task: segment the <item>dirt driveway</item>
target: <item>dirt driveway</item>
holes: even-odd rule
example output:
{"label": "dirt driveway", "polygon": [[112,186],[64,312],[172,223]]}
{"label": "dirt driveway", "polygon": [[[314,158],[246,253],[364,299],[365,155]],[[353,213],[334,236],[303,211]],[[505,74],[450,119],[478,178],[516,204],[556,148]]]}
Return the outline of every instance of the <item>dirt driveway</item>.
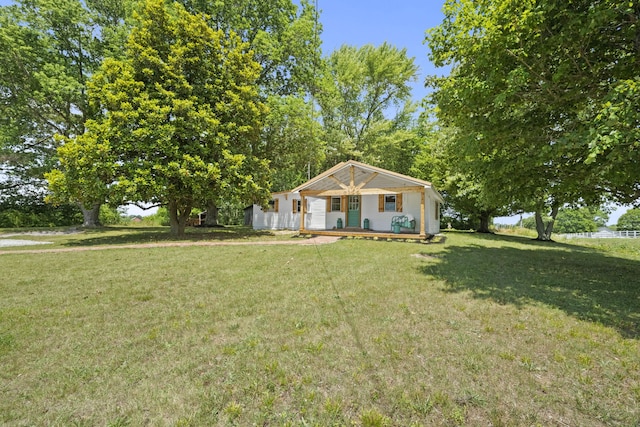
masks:
{"label": "dirt driveway", "polygon": [[143,244],[111,245],[90,246],[69,248],[41,249],[15,250],[0,250],[0,255],[11,254],[26,254],[55,253],[117,249],[136,249],[147,248],[170,247],[207,246],[234,246],[263,245],[267,246],[274,245],[317,245],[333,243],[340,239],[340,237],[332,236],[316,236],[311,238],[301,239],[282,240],[270,241],[251,241],[245,242],[223,241],[196,241],[151,243]]}

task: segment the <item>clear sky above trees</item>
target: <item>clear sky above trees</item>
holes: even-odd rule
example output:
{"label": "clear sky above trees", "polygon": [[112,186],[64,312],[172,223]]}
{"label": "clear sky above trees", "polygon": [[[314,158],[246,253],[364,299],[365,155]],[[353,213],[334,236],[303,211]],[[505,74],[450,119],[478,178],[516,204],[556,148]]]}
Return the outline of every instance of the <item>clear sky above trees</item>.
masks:
{"label": "clear sky above trees", "polygon": [[427,91],[424,86],[424,78],[430,74],[442,74],[445,70],[436,69],[427,57],[428,47],[423,44],[425,30],[439,24],[443,18],[441,10],[443,1],[406,0],[391,3],[386,0],[351,0],[347,1],[317,0],[323,32],[321,36],[323,43],[322,47],[324,55],[328,55],[343,44],[358,46],[369,44],[376,46],[386,42],[399,48],[406,48],[408,56],[415,57],[415,62],[419,67],[419,77],[417,82],[413,84],[413,99],[418,102],[426,95]]}

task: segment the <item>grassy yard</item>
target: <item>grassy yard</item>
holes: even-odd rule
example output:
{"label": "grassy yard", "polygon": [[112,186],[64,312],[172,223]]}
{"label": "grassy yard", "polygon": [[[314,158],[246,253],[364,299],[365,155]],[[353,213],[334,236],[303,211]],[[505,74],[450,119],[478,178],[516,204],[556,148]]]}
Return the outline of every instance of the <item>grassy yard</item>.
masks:
{"label": "grassy yard", "polygon": [[268,231],[261,231],[239,226],[231,226],[211,228],[187,227],[185,238],[179,239],[170,234],[167,227],[135,226],[111,226],[97,229],[81,229],[77,230],[68,228],[48,229],[30,229],[26,231],[22,229],[0,229],[0,239],[24,239],[51,243],[46,245],[5,247],[1,250],[36,250],[111,245],[124,245],[158,243],[164,243],[178,241],[199,241],[257,240],[286,238],[291,236],[286,234],[277,236]]}
{"label": "grassy yard", "polygon": [[[43,425],[132,426],[145,425],[264,425],[449,426],[454,425],[631,426],[640,424],[640,241],[612,241],[591,247],[582,242],[538,243],[522,237],[449,233],[445,244],[419,244],[352,239],[321,246],[252,246],[174,247],[35,254],[0,254],[0,425]],[[97,232],[91,244],[106,243]],[[111,241],[140,240],[124,235]]]}

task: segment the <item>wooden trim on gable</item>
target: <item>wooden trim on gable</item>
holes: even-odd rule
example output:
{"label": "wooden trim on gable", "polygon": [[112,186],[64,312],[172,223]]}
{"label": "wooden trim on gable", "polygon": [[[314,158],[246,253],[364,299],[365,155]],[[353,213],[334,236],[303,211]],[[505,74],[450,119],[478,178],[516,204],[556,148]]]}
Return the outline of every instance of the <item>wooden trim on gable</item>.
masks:
{"label": "wooden trim on gable", "polygon": [[[432,188],[432,184],[429,182],[366,164],[352,160],[346,162],[342,162],[295,188],[291,192],[300,192],[304,191],[320,181],[330,177],[339,183],[340,187],[344,189],[342,186],[347,186],[354,191],[352,195],[365,194],[358,191],[377,176],[385,176],[401,180],[408,184],[412,184],[421,188],[426,187]],[[363,183],[356,185],[355,180],[355,169],[363,170],[370,174]],[[349,170],[350,181],[348,185],[335,177],[334,175],[348,167]]]}
{"label": "wooden trim on gable", "polygon": [[374,172],[356,187],[357,190],[361,189],[375,178],[378,176],[378,172]]}
{"label": "wooden trim on gable", "polygon": [[348,186],[340,181],[340,180],[333,175],[330,175],[327,177],[335,181],[342,189],[347,190],[348,188]]}
{"label": "wooden trim on gable", "polygon": [[304,190],[299,193],[308,197],[310,196],[314,197],[331,196],[354,195],[369,195],[392,194],[424,192],[424,187],[414,186],[416,187],[397,187],[381,188],[357,189],[353,192],[342,189],[338,190]]}

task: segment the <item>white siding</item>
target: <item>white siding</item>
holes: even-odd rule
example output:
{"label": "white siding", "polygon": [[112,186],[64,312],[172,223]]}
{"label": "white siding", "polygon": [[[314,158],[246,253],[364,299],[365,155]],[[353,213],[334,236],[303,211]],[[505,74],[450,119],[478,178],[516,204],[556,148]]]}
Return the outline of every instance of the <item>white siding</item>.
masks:
{"label": "white siding", "polygon": [[342,219],[342,223],[343,229],[346,225],[346,218],[345,213],[341,212],[337,211],[339,212],[327,212],[326,215],[326,228],[330,230],[336,228],[337,230],[337,222],[340,217]]}
{"label": "white siding", "polygon": [[362,215],[363,220],[369,218],[369,229],[376,231],[391,231],[391,221],[394,216],[403,215],[410,215],[415,220],[416,224],[415,232],[419,232],[420,220],[420,193],[406,193],[402,195],[402,202],[403,208],[402,212],[378,212],[378,195],[369,195],[363,196],[362,201],[363,210]]}
{"label": "white siding", "polygon": [[[361,212],[361,228],[365,219],[369,219],[369,226],[370,230],[390,232],[392,217],[398,215],[410,215],[416,222],[415,232],[420,232],[420,193],[403,193],[402,198],[403,212],[378,212],[378,195],[362,195]],[[300,213],[293,213],[292,200],[299,200],[301,196],[297,193],[281,193],[273,196],[278,199],[278,212],[265,212],[258,206],[254,204],[253,213],[253,229],[283,230],[285,229],[296,230],[300,229]],[[305,218],[305,228],[309,230],[330,230],[336,228],[338,218],[342,219],[344,228],[346,224],[345,212],[327,212],[327,202],[325,197],[308,197]],[[430,234],[437,234],[440,230],[440,221],[435,219],[435,209],[436,197],[430,189],[425,189],[425,231]]]}
{"label": "white siding", "polygon": [[326,198],[321,198],[307,197],[306,199],[307,203],[307,209],[305,217],[305,229],[312,230],[324,230],[327,228],[326,223]]}
{"label": "white siding", "polygon": [[264,212],[259,205],[253,205],[253,228],[259,230],[263,229],[276,230],[298,230],[300,225],[300,213],[293,213],[293,207],[292,200],[296,200],[300,199],[299,194],[288,193],[280,194],[274,195],[273,198],[278,200],[278,212],[272,212],[270,211]]}

